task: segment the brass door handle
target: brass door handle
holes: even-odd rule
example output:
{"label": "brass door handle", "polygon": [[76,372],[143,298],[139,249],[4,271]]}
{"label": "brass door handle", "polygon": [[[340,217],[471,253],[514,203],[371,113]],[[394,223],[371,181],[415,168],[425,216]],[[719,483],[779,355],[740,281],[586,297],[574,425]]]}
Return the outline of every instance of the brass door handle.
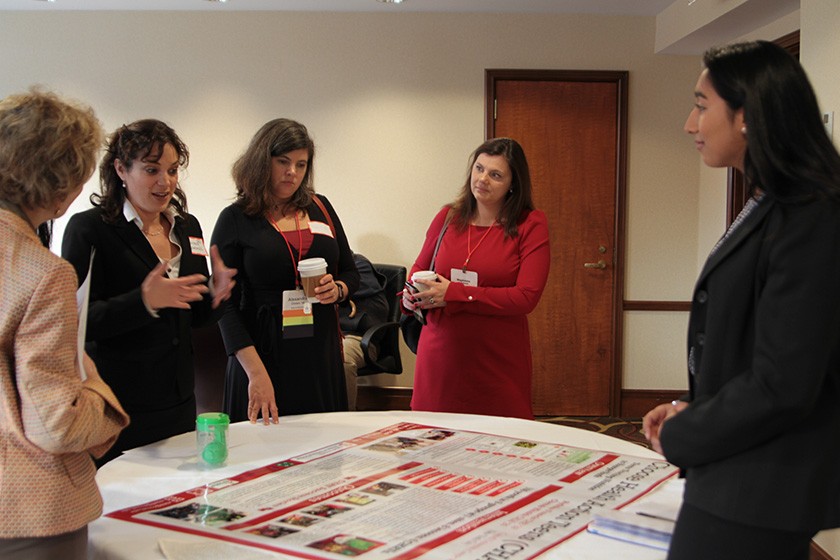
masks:
{"label": "brass door handle", "polygon": [[604,269],[606,268],[606,264],[604,260],[600,260],[596,263],[584,263],[583,267],[587,268]]}

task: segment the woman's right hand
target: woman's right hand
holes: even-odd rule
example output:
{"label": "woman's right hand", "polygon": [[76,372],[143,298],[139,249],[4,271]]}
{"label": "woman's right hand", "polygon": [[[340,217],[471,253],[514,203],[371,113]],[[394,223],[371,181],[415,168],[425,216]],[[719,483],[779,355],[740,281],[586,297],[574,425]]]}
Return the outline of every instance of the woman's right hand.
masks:
{"label": "woman's right hand", "polygon": [[161,262],[147,275],[141,286],[142,299],[150,309],[157,310],[168,307],[182,309],[189,309],[191,302],[200,301],[210,288],[206,285],[207,279],[203,274],[197,274],[176,278],[170,278],[166,276],[166,263]]}
{"label": "woman's right hand", "polygon": [[265,425],[279,423],[279,413],[276,404],[274,389],[271,379],[261,359],[254,346],[247,346],[236,351],[235,356],[246,373],[249,380],[248,391],[247,417],[252,424],[256,423],[260,415]]}
{"label": "woman's right hand", "polygon": [[279,414],[276,404],[273,385],[270,378],[266,372],[262,374],[256,374],[249,377],[248,394],[248,419],[253,424],[257,423],[258,418],[261,416],[265,425],[272,423],[277,424],[279,421]]}
{"label": "woman's right hand", "polygon": [[402,305],[407,311],[412,312],[414,311],[416,305],[413,297],[411,293],[407,287],[402,293]]}

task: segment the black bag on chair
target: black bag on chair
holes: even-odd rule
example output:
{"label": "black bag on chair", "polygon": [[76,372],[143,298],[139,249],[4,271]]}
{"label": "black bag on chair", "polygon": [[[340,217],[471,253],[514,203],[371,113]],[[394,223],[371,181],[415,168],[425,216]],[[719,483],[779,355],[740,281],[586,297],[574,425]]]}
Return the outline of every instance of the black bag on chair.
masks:
{"label": "black bag on chair", "polygon": [[[406,346],[415,354],[417,353],[417,348],[424,323],[417,317],[416,312],[400,317],[400,329]],[[430,264],[429,270],[434,270],[434,265],[437,253],[450,218],[447,216],[438,237]]]}
{"label": "black bag on chair", "polygon": [[423,324],[412,314],[410,315],[403,315],[400,319],[400,328],[404,342],[411,351],[416,354],[420,336],[422,331]]}

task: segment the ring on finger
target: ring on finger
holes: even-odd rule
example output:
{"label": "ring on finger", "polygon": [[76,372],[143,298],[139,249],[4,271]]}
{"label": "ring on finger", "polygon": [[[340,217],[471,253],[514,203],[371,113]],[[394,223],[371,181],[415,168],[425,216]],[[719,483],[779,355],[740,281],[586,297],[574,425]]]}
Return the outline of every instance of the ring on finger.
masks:
{"label": "ring on finger", "polygon": [[433,297],[429,298],[429,304],[434,304],[435,302],[434,298]]}

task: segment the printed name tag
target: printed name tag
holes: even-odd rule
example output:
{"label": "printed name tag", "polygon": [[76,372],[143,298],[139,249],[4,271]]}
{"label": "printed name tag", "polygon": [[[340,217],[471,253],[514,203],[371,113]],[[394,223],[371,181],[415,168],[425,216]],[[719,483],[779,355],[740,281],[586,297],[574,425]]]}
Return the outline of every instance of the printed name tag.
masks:
{"label": "printed name tag", "polygon": [[189,237],[191,252],[194,255],[207,256],[208,254],[207,250],[204,243],[203,239],[198,237]]}
{"label": "printed name tag", "polygon": [[288,339],[310,337],[314,335],[314,318],[312,314],[312,306],[303,290],[287,290],[283,292],[282,301],[282,325],[283,337]]}
{"label": "printed name tag", "polygon": [[327,235],[325,236],[333,237],[332,232],[328,224],[321,222],[313,221],[309,221],[309,227],[312,234]]}
{"label": "printed name tag", "polygon": [[477,272],[467,270],[467,271],[457,268],[451,268],[450,275],[451,281],[463,284],[467,286],[476,287],[478,286],[478,276]]}

